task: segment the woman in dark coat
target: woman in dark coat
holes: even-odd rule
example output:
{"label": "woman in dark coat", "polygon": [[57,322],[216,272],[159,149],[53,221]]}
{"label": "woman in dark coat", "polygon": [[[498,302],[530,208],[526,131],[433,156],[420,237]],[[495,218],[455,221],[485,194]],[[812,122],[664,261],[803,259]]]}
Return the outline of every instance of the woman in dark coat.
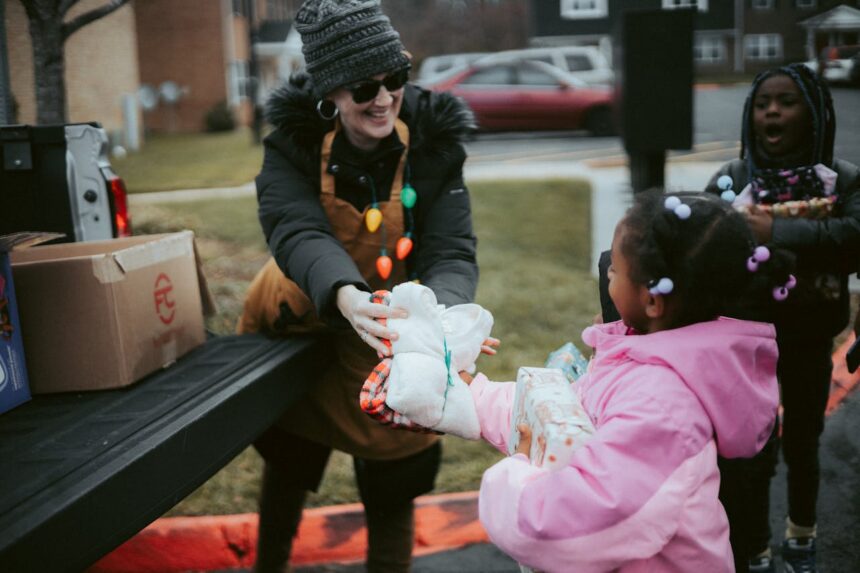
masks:
{"label": "woman in dark coat", "polygon": [[281,571],[287,562],[307,491],[317,489],[332,448],[351,453],[368,523],[368,571],[408,571],[411,561],[414,497],[432,490],[441,449],[435,435],[388,429],[374,421],[359,408],[360,386],[378,362],[378,353],[390,353],[381,339],[397,336],[376,319],[404,312],[369,302],[369,292],[414,279],[433,289],[440,304],[451,305],[472,301],[478,278],[469,196],[461,175],[465,153],[460,141],[474,127],[471,112],[451,95],[431,93],[406,83],[410,58],[376,0],[307,0],[296,15],[296,26],[302,36],[308,72],[295,76],[269,100],[267,119],[276,129],[266,138],[263,168],[256,180],[261,224],[273,257],[251,286],[239,331],[280,334],[323,329],[331,351],[307,397],[290,409],[256,444],[265,461],[258,548],[257,571]]}

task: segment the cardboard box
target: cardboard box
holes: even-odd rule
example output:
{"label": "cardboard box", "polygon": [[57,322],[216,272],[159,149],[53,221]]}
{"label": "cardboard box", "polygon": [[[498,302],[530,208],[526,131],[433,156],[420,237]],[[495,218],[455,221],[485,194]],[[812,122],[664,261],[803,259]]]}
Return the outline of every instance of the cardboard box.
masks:
{"label": "cardboard box", "polygon": [[187,231],[173,234],[141,236],[103,241],[40,246],[12,253],[12,268],[18,290],[18,302],[31,391],[35,393],[107,389],[126,386],[173,362],[205,340],[201,295],[201,288],[208,302],[208,292],[198,275],[193,232]]}

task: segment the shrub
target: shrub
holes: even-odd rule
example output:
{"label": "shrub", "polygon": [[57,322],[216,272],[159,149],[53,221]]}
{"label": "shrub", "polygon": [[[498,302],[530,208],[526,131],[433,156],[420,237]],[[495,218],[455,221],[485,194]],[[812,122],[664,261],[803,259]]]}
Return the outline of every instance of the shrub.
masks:
{"label": "shrub", "polygon": [[218,132],[233,131],[237,125],[232,111],[228,106],[226,101],[221,101],[214,106],[205,116],[206,132]]}

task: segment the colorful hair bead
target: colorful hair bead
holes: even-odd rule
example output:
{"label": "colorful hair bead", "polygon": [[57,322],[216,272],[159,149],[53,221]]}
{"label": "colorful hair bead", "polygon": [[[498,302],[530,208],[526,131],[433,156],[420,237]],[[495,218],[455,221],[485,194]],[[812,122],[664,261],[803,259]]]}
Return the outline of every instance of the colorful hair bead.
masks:
{"label": "colorful hair bead", "polygon": [[737,195],[733,190],[733,179],[728,175],[723,175],[717,179],[717,186],[721,191],[720,198],[729,203],[733,203],[737,196]]}
{"label": "colorful hair bead", "polygon": [[691,209],[689,205],[685,204],[676,196],[668,196],[664,202],[664,207],[669,210],[673,211],[678,218],[682,220],[685,220],[689,218],[691,214]]}
{"label": "colorful hair bead", "polygon": [[752,255],[748,258],[746,264],[748,271],[753,272],[757,272],[759,263],[766,262],[770,257],[770,250],[765,246],[757,246],[754,250]]}
{"label": "colorful hair bead", "polygon": [[775,287],[772,293],[773,297],[776,301],[781,302],[787,299],[790,290],[796,286],[796,279],[793,275],[789,275],[788,279],[785,285]]}
{"label": "colorful hair bead", "polygon": [[653,279],[647,284],[649,291],[652,295],[668,295],[674,290],[674,282],[669,277],[663,277],[659,279]]}

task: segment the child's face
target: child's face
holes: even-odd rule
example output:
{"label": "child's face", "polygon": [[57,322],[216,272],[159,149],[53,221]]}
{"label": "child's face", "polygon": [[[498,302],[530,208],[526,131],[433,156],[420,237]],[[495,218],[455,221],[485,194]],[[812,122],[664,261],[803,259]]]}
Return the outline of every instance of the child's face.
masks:
{"label": "child's face", "polygon": [[753,127],[756,139],[763,150],[770,156],[782,156],[800,149],[811,134],[811,114],[797,85],[788,75],[778,74],[765,79],[759,86],[753,100]]}
{"label": "child's face", "polygon": [[608,292],[622,319],[624,324],[640,332],[648,332],[648,318],[645,310],[649,293],[645,286],[634,281],[631,276],[631,266],[621,247],[625,231],[623,220],[616,228],[611,249],[611,264],[608,270],[609,287]]}

